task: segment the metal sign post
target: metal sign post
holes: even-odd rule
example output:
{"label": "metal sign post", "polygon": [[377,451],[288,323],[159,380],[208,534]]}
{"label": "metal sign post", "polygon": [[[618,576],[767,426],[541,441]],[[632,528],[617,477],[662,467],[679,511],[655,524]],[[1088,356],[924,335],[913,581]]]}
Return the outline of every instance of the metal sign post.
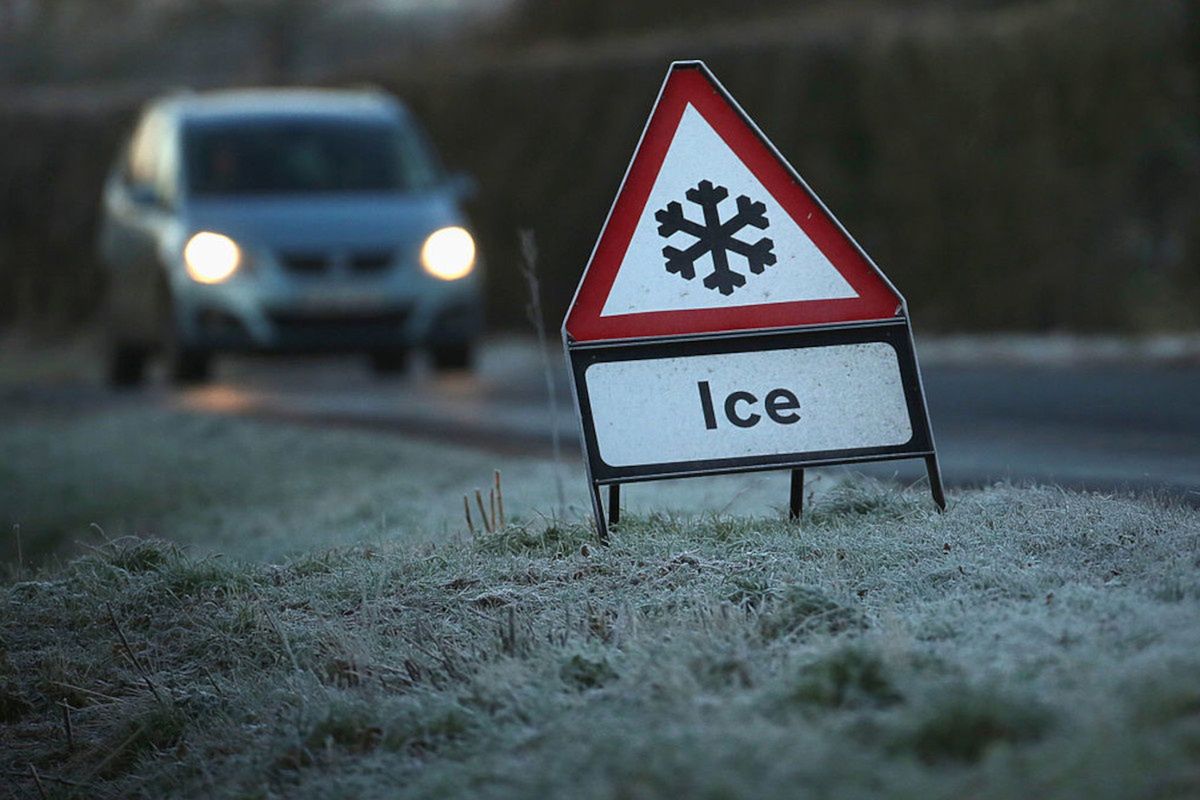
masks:
{"label": "metal sign post", "polygon": [[[578,413],[597,529],[603,539],[620,518],[620,483],[763,470],[791,470],[790,518],[802,514],[804,468],[904,458],[924,458],[935,503],[944,509],[945,501],[906,305],[902,296],[700,62],[673,63],[565,320],[563,336]],[[609,488],[607,515],[600,488]]]}

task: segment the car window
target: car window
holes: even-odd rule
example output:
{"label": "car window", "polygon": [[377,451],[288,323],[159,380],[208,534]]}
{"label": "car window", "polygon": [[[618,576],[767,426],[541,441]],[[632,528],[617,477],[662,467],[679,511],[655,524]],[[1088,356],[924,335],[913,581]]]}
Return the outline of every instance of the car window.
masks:
{"label": "car window", "polygon": [[127,158],[127,165],[124,171],[127,182],[134,186],[152,188],[157,183],[159,170],[162,164],[161,148],[165,122],[160,114],[150,114],[144,118],[137,128],[130,142]]}
{"label": "car window", "polygon": [[348,120],[284,119],[255,121],[195,122],[189,125],[184,138],[189,190],[196,195],[228,195],[384,192],[421,190],[431,187],[439,180],[438,167],[417,133],[398,123]]}
{"label": "car window", "polygon": [[118,176],[126,186],[138,189],[160,206],[169,207],[173,205],[178,195],[179,162],[177,149],[174,145],[174,129],[163,114],[155,112],[145,116],[136,128],[123,152],[119,165]]}
{"label": "car window", "polygon": [[155,195],[162,204],[169,207],[174,205],[177,198],[178,188],[178,150],[175,144],[173,133],[174,129],[169,126],[165,126],[161,132],[155,167],[154,184]]}

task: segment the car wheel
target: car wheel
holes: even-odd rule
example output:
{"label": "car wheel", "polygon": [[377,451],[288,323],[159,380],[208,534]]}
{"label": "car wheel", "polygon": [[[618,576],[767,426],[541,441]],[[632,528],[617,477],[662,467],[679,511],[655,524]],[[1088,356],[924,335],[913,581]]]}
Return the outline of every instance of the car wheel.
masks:
{"label": "car wheel", "polygon": [[178,385],[192,385],[205,382],[210,378],[212,357],[208,352],[189,349],[180,349],[168,354],[168,364],[171,380]]}
{"label": "car wheel", "polygon": [[373,371],[378,375],[395,375],[403,372],[407,367],[409,359],[409,351],[405,348],[393,348],[375,351],[371,352],[371,363]]}
{"label": "car wheel", "polygon": [[212,356],[209,351],[188,347],[182,340],[169,292],[165,286],[161,289],[159,300],[160,327],[162,338],[162,352],[169,380],[176,385],[192,385],[206,382],[210,378]]}
{"label": "car wheel", "polygon": [[148,355],[147,348],[123,343],[113,343],[109,355],[109,382],[111,386],[121,388],[131,388],[139,386],[144,382]]}
{"label": "car wheel", "polygon": [[469,369],[472,365],[473,359],[473,349],[471,344],[462,344],[433,346],[430,352],[434,368],[440,371]]}

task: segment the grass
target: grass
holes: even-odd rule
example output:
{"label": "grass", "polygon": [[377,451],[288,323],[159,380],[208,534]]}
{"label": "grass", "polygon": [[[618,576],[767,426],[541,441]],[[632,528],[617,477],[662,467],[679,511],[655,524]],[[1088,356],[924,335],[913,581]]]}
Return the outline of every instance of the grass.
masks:
{"label": "grass", "polygon": [[[23,559],[30,564],[76,553],[103,541],[102,535],[157,535],[211,552],[235,553],[244,558],[275,560],[332,544],[385,540],[402,531],[406,537],[441,538],[463,527],[461,495],[473,487],[488,485],[497,457],[473,451],[351,431],[314,432],[301,428],[150,410],[137,404],[112,406],[110,400],[95,412],[77,408],[72,414],[15,412],[0,427],[0,562],[16,562],[16,530],[19,525]],[[506,484],[514,495],[510,513],[524,520],[554,505],[537,488],[549,479],[550,467],[537,459],[508,458],[504,462]]]}
{"label": "grass", "polygon": [[[197,553],[220,553],[252,560],[278,560],[338,544],[440,541],[466,533],[461,497],[481,486],[485,496],[495,467],[502,467],[507,515],[517,523],[556,517],[579,518],[588,504],[581,465],[566,470],[567,508],[558,510],[553,465],[541,459],[506,456],[362,431],[325,430],[161,410],[135,396],[115,397],[76,381],[81,399],[62,405],[63,390],[49,394],[59,405],[43,406],[36,393],[23,400],[22,389],[6,389],[0,373],[0,571],[20,558],[28,566],[76,555],[112,536],[157,536],[194,547]],[[787,503],[787,476],[777,474],[671,482],[625,492],[630,509],[696,508],[728,511],[769,509]],[[554,537],[554,526],[532,527],[519,536]],[[523,546],[515,533],[511,542],[494,542],[491,547]],[[812,482],[820,491],[835,481]]]}
{"label": "grass", "polygon": [[[786,475],[630,488],[633,512],[607,548],[598,546],[584,519],[580,476],[569,475],[570,509],[554,516],[553,472],[547,463],[348,431],[328,431],[152,410],[136,403],[35,409],[10,395],[0,430],[0,522],[21,526],[22,560],[9,537],[0,556],[0,784],[18,796],[91,797],[661,797],[1193,797],[1200,793],[1200,690],[1200,512],[1153,500],[1004,485],[954,495],[949,513],[935,514],[923,491],[822,479],[799,527],[783,520]],[[461,495],[486,481],[501,466],[510,526],[472,538],[461,516]]]}
{"label": "grass", "polygon": [[222,557],[156,539],[113,537],[86,554],[0,586],[0,774],[14,791],[35,795],[31,764],[49,795],[61,797],[572,797],[587,798],[870,797],[1195,797],[1200,791],[1200,692],[1200,513],[1151,501],[1005,486],[954,495],[948,514],[932,513],[924,496],[865,483],[839,487],[814,503],[811,517],[800,527],[774,517],[635,516],[602,548],[584,525],[531,518],[479,538],[372,542],[311,551],[276,564]]}

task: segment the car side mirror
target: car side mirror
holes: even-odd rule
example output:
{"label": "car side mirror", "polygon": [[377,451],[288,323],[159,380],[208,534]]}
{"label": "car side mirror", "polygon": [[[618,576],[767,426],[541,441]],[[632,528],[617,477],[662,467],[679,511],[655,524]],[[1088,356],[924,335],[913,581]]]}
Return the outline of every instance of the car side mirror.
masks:
{"label": "car side mirror", "polygon": [[446,182],[447,187],[452,194],[461,201],[469,201],[475,199],[479,193],[479,184],[473,176],[464,172],[458,172],[447,177]]}

